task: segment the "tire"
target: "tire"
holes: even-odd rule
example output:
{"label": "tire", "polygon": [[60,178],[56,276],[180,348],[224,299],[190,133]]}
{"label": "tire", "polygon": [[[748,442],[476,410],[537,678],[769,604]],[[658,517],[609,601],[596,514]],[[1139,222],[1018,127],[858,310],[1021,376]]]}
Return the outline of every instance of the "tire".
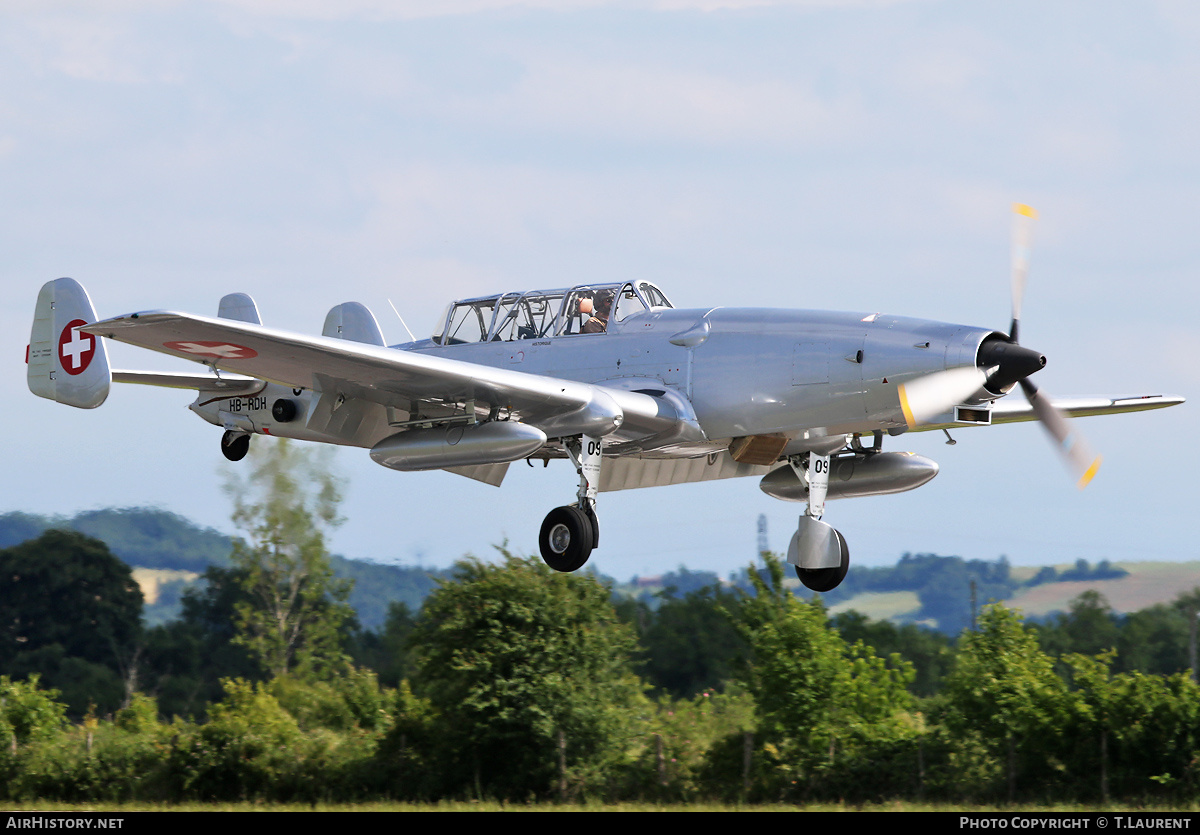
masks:
{"label": "tire", "polygon": [[565,506],[552,510],[546,517],[542,525],[539,537],[539,544],[542,558],[549,567],[559,572],[573,572],[582,567],[587,561],[590,555],[595,534],[587,514],[577,507]]}
{"label": "tire", "polygon": [[837,568],[804,569],[795,566],[796,573],[802,584],[811,590],[822,593],[832,591],[843,581],[848,571],[849,559],[848,546],[840,531],[835,531],[840,547],[840,562]]}
{"label": "tire", "polygon": [[248,454],[251,435],[226,431],[222,437],[221,446],[222,455],[231,461],[240,461]]}

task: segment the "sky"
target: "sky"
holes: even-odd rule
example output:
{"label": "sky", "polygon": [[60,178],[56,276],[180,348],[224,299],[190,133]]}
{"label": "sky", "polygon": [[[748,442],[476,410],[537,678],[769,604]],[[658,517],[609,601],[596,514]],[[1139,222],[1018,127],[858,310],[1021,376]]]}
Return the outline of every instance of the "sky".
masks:
{"label": "sky", "polygon": [[[677,307],[741,306],[877,311],[1008,330],[1011,204],[1025,202],[1039,210],[1020,339],[1050,360],[1035,382],[1051,396],[1176,394],[1191,402],[1169,410],[1080,421],[1105,463],[1088,490],[1078,491],[1036,424],[964,430],[889,438],[884,447],[934,457],[942,471],[929,485],[902,495],[830,502],[825,518],[848,539],[852,565],[889,565],[907,551],[1046,565],[1085,559],[1190,561],[1200,556],[1190,529],[1200,453],[1189,435],[1200,384],[1200,288],[1200,8],[1194,2],[841,0],[297,0],[8,2],[0,6],[0,349],[5,458],[0,510],[67,514],[100,506],[156,506],[231,532],[218,430],[187,411],[191,393],[117,385],[103,407],[87,413],[30,395],[22,362],[39,286],[61,275],[82,281],[102,317],[158,308],[213,315],[222,294],[251,293],[268,325],[317,334],[330,307],[355,300],[373,309],[391,343],[408,340],[388,301],[421,338],[450,300],[495,292],[644,277],[658,284]],[[365,450],[339,449],[334,462],[345,483],[344,524],[331,535],[332,549],[349,557],[444,568],[468,552],[491,560],[499,543],[532,554],[543,515],[574,498],[576,475],[564,461],[533,470],[518,461],[500,489],[445,473],[398,473],[373,464]],[[804,505],[770,499],[752,478],[600,495],[602,543],[590,562],[608,576],[655,575],[681,566],[729,575],[755,558],[759,514],[767,516],[769,546],[783,551]],[[110,344],[114,368],[191,370],[183,361]]]}

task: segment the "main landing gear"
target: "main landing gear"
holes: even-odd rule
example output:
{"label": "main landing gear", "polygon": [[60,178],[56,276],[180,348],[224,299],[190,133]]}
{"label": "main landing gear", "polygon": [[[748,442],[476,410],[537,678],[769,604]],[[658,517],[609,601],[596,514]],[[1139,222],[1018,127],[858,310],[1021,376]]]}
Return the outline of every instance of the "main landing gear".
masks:
{"label": "main landing gear", "polygon": [[564,446],[579,475],[578,503],[556,508],[545,517],[539,536],[539,545],[542,558],[549,567],[559,572],[574,572],[583,566],[599,543],[599,525],[595,509],[602,454],[602,439],[584,436],[580,439],[567,439]]}
{"label": "main landing gear", "polygon": [[808,506],[804,515],[799,518],[798,529],[792,538],[788,549],[787,562],[793,565],[802,584],[813,591],[827,592],[837,587],[846,578],[849,562],[849,554],[846,540],[840,532],[821,520],[828,488],[830,456],[809,452],[806,471],[802,467],[802,460],[797,457],[789,458],[789,462],[799,477],[808,481]]}
{"label": "main landing gear", "polygon": [[244,432],[226,430],[222,436],[221,447],[222,454],[230,461],[240,461],[248,454],[251,435]]}

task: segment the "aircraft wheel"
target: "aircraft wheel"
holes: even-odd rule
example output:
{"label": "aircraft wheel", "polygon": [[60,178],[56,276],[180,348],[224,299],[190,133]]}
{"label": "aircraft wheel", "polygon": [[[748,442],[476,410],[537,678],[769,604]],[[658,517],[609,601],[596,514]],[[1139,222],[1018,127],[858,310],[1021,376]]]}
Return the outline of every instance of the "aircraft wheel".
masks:
{"label": "aircraft wheel", "polygon": [[837,536],[840,547],[840,565],[835,568],[805,569],[796,566],[796,573],[802,584],[811,590],[818,592],[828,592],[837,587],[844,579],[848,571],[849,559],[848,546],[842,534],[835,529],[834,532]]}
{"label": "aircraft wheel", "polygon": [[542,557],[545,563],[554,570],[562,572],[576,571],[586,563],[590,555],[595,534],[586,512],[572,506],[564,506],[552,510],[545,518],[539,536],[539,544]]}
{"label": "aircraft wheel", "polygon": [[234,433],[227,430],[222,437],[221,446],[221,451],[226,458],[231,461],[238,461],[244,458],[248,453],[250,441],[250,435],[243,433]]}

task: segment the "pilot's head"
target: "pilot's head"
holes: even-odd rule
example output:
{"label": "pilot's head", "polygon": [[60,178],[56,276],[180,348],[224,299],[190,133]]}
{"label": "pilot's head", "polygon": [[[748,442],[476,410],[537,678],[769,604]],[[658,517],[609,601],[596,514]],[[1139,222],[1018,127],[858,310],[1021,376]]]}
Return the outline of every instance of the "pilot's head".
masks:
{"label": "pilot's head", "polygon": [[598,292],[595,297],[594,302],[595,309],[598,315],[605,317],[609,315],[612,306],[614,294],[611,290],[604,290]]}

